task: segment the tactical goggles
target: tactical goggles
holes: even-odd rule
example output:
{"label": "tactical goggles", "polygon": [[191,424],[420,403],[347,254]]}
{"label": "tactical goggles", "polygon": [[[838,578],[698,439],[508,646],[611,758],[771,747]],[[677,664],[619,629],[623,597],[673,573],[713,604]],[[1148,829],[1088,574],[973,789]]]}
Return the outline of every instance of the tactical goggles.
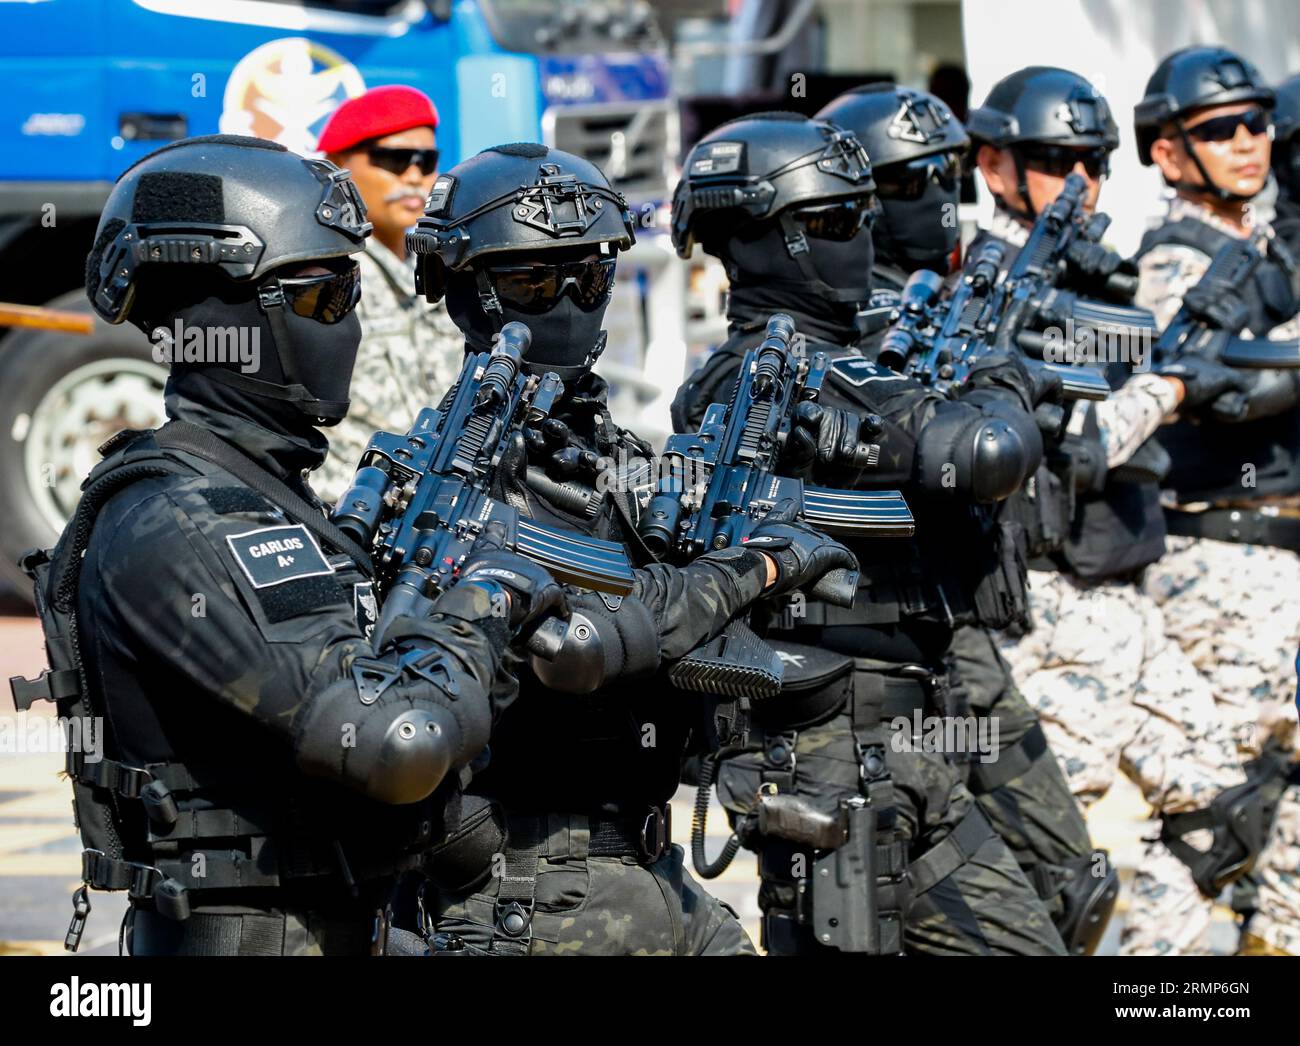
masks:
{"label": "tactical goggles", "polygon": [[1026,168],[1054,177],[1066,178],[1080,163],[1090,179],[1097,180],[1109,174],[1109,151],[1104,148],[1082,148],[1042,143],[1025,143],[1018,146]]}
{"label": "tactical goggles", "polygon": [[869,225],[876,213],[875,199],[871,197],[856,197],[822,205],[794,210],[793,217],[799,222],[807,236],[818,239],[843,242],[853,239],[863,227]]}
{"label": "tactical goggles", "polygon": [[947,192],[955,192],[959,185],[962,169],[961,159],[956,153],[948,152],[920,157],[907,162],[895,163],[875,168],[874,173],[878,195],[888,199],[913,201],[921,198],[932,180]]}
{"label": "tactical goggles", "polygon": [[519,266],[488,267],[486,271],[490,275],[498,298],[525,312],[540,314],[549,310],[567,290],[582,309],[591,311],[604,303],[613,284],[616,260],[612,257],[587,261]]}
{"label": "tactical goggles", "polygon": [[1219,142],[1228,141],[1235,137],[1238,128],[1244,125],[1251,136],[1266,135],[1272,123],[1270,114],[1261,108],[1255,107],[1243,112],[1215,117],[1193,126],[1185,128],[1186,133],[1191,139],[1201,142]]}
{"label": "tactical goggles", "polygon": [[392,147],[372,145],[365,150],[372,164],[395,175],[401,175],[413,165],[418,166],[421,175],[426,177],[436,173],[440,152],[437,148]]}
{"label": "tactical goggles", "polygon": [[347,269],[318,276],[296,277],[280,277],[278,281],[286,307],[296,315],[327,325],[336,324],[346,318],[355,308],[361,298],[361,277],[359,267],[354,262]]}

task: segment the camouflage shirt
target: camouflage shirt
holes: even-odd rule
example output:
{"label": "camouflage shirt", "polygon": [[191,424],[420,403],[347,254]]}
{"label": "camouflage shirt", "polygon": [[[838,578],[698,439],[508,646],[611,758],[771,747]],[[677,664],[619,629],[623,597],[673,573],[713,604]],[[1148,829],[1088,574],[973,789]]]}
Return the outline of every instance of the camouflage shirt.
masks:
{"label": "camouflage shirt", "polygon": [[[1193,246],[1181,243],[1160,243],[1145,253],[1138,259],[1139,287],[1135,300],[1136,304],[1153,312],[1162,330],[1175,316],[1187,291],[1199,282],[1212,260],[1209,255]],[[1224,221],[1206,207],[1176,195],[1171,201],[1168,213],[1161,225],[1184,220],[1198,221],[1236,239],[1242,239],[1241,231]],[[1300,336],[1300,320],[1293,318],[1269,330],[1269,339],[1282,340]],[[1250,235],[1266,239],[1275,236],[1273,227],[1258,217]],[[1250,331],[1242,331],[1241,336],[1248,339],[1253,336]]]}
{"label": "camouflage shirt", "polygon": [[348,488],[362,451],[375,431],[406,432],[422,408],[436,405],[458,376],[464,359],[463,338],[440,303],[431,304],[415,294],[413,265],[408,258],[405,262],[372,237],[367,239],[365,253],[357,257],[362,277],[362,297],[357,309],[362,327],[362,340],[351,383],[351,405],[347,419],[329,431],[330,452],[323,466],[312,476],[312,484],[325,502],[331,504]]}

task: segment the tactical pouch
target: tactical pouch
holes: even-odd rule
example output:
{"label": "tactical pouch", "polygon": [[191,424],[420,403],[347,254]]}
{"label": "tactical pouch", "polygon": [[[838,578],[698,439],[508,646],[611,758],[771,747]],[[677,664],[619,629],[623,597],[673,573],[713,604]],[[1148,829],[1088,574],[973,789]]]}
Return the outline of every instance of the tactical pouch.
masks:
{"label": "tactical pouch", "polygon": [[999,512],[989,540],[983,544],[989,552],[982,558],[986,568],[972,580],[973,602],[978,623],[988,628],[1001,629],[1023,622],[1028,612],[1028,576],[1027,537],[1024,525],[1014,514]]}
{"label": "tactical pouch", "polygon": [[506,852],[509,837],[505,812],[496,802],[486,798],[466,795],[462,797],[460,817],[457,826],[449,831],[442,843],[427,852],[421,870],[441,890],[456,893],[473,890],[490,874],[493,855]]}

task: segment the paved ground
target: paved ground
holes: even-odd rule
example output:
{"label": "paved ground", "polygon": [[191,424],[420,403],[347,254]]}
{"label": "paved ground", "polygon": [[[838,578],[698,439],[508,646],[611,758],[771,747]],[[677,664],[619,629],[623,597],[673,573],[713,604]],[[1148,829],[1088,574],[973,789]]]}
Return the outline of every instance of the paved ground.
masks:
{"label": "paved ground", "polygon": [[[62,942],[71,912],[71,895],[78,885],[80,848],[71,821],[69,788],[59,777],[63,759],[60,753],[22,751],[41,724],[30,725],[30,718],[50,716],[46,708],[15,716],[6,691],[0,694],[0,953],[63,954]],[[1096,843],[1111,850],[1125,878],[1130,878],[1139,849],[1139,831],[1148,809],[1132,785],[1122,777],[1104,801],[1093,808],[1089,821]],[[34,676],[46,664],[36,620],[13,610],[7,614],[0,607],[0,681],[17,674]],[[754,856],[744,851],[710,888],[736,909],[756,943],[759,937]],[[117,935],[125,905],[122,894],[93,894],[94,907],[80,951],[111,954],[117,951]],[[683,788],[673,802],[676,841],[688,847],[694,789]],[[1227,908],[1219,908],[1211,940],[1217,951],[1230,954],[1235,942],[1235,928]],[[710,814],[708,853],[717,854],[727,835],[726,819],[715,803]],[[1121,898],[1119,913],[1112,923],[1101,952],[1114,953],[1126,902]]]}

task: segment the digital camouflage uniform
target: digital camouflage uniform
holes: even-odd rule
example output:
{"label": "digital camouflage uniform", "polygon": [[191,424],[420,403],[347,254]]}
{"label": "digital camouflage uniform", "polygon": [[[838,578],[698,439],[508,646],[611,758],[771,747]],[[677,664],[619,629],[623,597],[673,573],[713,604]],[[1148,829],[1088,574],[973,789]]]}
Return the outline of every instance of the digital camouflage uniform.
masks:
{"label": "digital camouflage uniform", "polygon": [[432,304],[415,294],[413,267],[371,236],[357,259],[362,278],[362,296],[356,310],[362,324],[362,338],[351,383],[351,405],[347,418],[329,431],[330,450],[324,465],[312,475],[313,486],[324,502],[331,505],[349,486],[363,450],[376,431],[405,432],[423,407],[436,405],[458,377],[463,361],[463,338],[451,321],[443,303]]}
{"label": "digital camouflage uniform", "polygon": [[[1224,727],[1232,733],[1242,759],[1256,758],[1267,737],[1291,752],[1295,743],[1295,650],[1300,637],[1300,557],[1288,549],[1171,535],[1166,556],[1148,571],[1143,584],[1164,613],[1166,633],[1183,649],[1212,690]],[[1292,784],[1284,791],[1269,843],[1257,861],[1258,907],[1248,931],[1272,947],[1300,955],[1300,786]],[[1162,243],[1141,255],[1138,303],[1152,310],[1163,326],[1175,315],[1187,290],[1197,283],[1210,263],[1210,256],[1187,244]],[[1234,237],[1240,235],[1206,209],[1179,196],[1172,200],[1167,221],[1196,220]],[[1300,320],[1294,318],[1268,331],[1269,338],[1288,339],[1300,336]],[[1238,503],[1251,500],[1251,490],[1244,486]],[[1268,228],[1257,226],[1256,233],[1268,235]]]}
{"label": "digital camouflage uniform", "polygon": [[[1004,640],[1002,647],[1025,696],[1037,714],[1074,793],[1086,806],[1105,795],[1119,768],[1134,781],[1157,812],[1170,813],[1203,808],[1223,788],[1241,782],[1243,774],[1208,687],[1167,633],[1159,607],[1133,585],[1121,582],[1084,583],[1059,572],[1032,571],[1030,592],[1035,629],[1020,640]],[[1127,954],[1203,951],[1213,903],[1202,896],[1189,871],[1158,839],[1160,822],[1156,820],[1137,870],[1121,947]]]}
{"label": "digital camouflage uniform", "polygon": [[[1045,733],[1075,797],[1086,807],[1106,793],[1118,768],[1134,779],[1158,813],[1202,809],[1221,789],[1244,779],[1237,760],[1217,728],[1212,698],[1176,645],[1165,639],[1161,612],[1136,584],[1126,581],[1088,581],[1060,570],[1036,569],[1030,571],[1030,599],[1034,629],[1028,636],[1001,636],[1000,646],[1027,701],[1040,718]],[[1198,890],[1189,870],[1158,839],[1161,822],[1154,819],[1136,876],[1120,949],[1127,953],[1203,950],[1213,905]],[[1101,444],[1109,470],[1128,462],[1177,404],[1171,383],[1151,373],[1130,373],[1106,401],[1075,403],[1067,430],[1075,437],[1089,436]],[[989,228],[971,247],[971,257],[985,238],[995,238],[1016,249],[1025,245],[1029,230],[1005,209],[997,208]],[[1118,530],[1113,540],[1126,540]]]}

